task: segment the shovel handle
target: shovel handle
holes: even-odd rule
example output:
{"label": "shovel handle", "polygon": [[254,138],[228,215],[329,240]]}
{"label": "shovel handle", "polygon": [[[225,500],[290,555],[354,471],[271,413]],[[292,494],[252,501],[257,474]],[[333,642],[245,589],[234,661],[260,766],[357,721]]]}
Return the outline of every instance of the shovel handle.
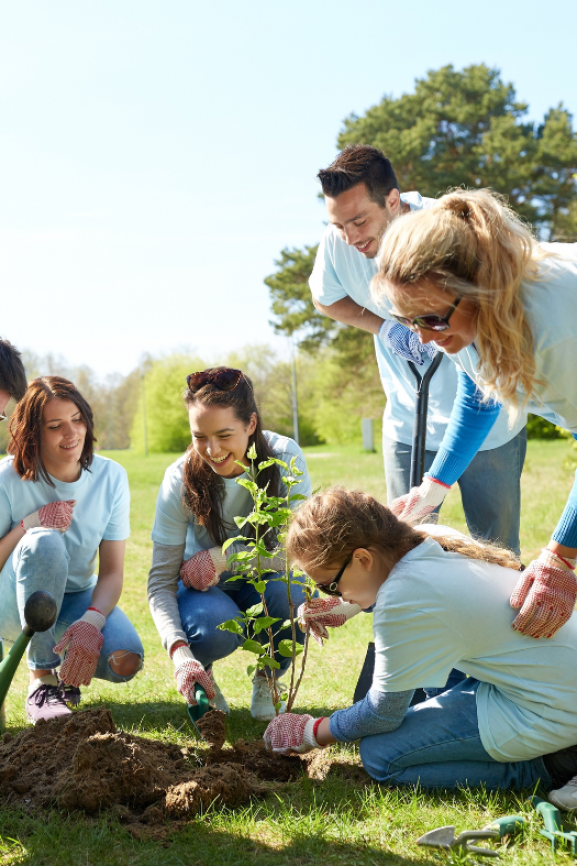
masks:
{"label": "shovel handle", "polygon": [[197,683],[195,689],[195,695],[196,705],[189,705],[188,710],[189,717],[196,722],[210,709],[208,698],[204,689]]}
{"label": "shovel handle", "polygon": [[550,832],[555,832],[562,831],[561,815],[558,809],[552,804],[541,799],[541,798],[535,796],[530,799],[530,801],[533,806],[542,816],[544,820],[546,830]]}

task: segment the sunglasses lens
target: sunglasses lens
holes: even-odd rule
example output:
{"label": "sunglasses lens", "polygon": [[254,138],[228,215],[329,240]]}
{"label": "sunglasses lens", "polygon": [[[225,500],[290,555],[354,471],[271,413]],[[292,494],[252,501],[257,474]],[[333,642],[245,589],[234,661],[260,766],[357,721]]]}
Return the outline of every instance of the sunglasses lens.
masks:
{"label": "sunglasses lens", "polygon": [[231,390],[236,387],[241,377],[240,371],[232,370],[227,370],[219,373],[214,377],[214,383],[222,390]]}
{"label": "sunglasses lens", "polygon": [[197,372],[188,375],[186,380],[189,390],[196,391],[208,384],[212,384],[217,388],[224,391],[233,390],[240,381],[242,374],[239,370],[228,369],[214,373],[205,371]]}
{"label": "sunglasses lens", "polygon": [[409,319],[405,317],[393,314],[391,314],[392,316],[397,322],[406,327],[411,327],[412,323],[413,324],[412,320]]}
{"label": "sunglasses lens", "polygon": [[444,331],[450,327],[446,320],[441,317],[435,316],[424,316],[414,320],[414,322],[417,326],[427,330],[440,331]]}

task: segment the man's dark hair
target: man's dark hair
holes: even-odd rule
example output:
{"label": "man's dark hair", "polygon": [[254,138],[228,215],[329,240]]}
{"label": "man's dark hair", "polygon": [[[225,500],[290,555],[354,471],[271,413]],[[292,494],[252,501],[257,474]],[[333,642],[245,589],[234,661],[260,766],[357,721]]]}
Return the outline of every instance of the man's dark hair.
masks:
{"label": "man's dark hair", "polygon": [[27,386],[27,382],[26,375],[20,352],[7,339],[0,339],[0,390],[7,392],[16,402],[20,401],[24,396]]}
{"label": "man's dark hair", "polygon": [[390,161],[382,152],[373,146],[352,144],[346,146],[330,166],[326,169],[321,169],[317,176],[321,183],[323,194],[333,198],[361,183],[365,184],[369,198],[383,208],[386,206],[386,198],[392,189],[399,189],[399,185],[394,171]]}

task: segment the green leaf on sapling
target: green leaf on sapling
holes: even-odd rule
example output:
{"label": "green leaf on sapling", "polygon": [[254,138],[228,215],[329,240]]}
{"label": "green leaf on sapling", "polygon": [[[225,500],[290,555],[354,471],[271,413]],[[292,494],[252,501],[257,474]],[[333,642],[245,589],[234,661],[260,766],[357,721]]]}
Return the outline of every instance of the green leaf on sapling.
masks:
{"label": "green leaf on sapling", "polygon": [[248,460],[252,461],[256,460],[257,456],[256,447],[254,443],[249,447],[246,456]]}
{"label": "green leaf on sapling", "polygon": [[289,497],[289,502],[306,500],[307,498],[308,497],[302,494],[291,494]]}
{"label": "green leaf on sapling", "polygon": [[266,586],[266,582],[264,581],[255,580],[253,584],[253,585],[255,589],[259,594],[263,594],[265,592]]}
{"label": "green leaf on sapling", "polygon": [[258,491],[257,483],[249,479],[237,478],[235,482],[252,493]]}
{"label": "green leaf on sapling", "polygon": [[243,635],[243,631],[242,627],[238,621],[234,619],[232,619],[217,625],[217,629],[230,632],[236,634]]}
{"label": "green leaf on sapling", "polygon": [[263,612],[264,607],[262,602],[259,602],[254,605],[246,609],[246,614],[252,617],[258,616]]}
{"label": "green leaf on sapling", "polygon": [[258,661],[263,662],[263,667],[265,666],[274,669],[280,669],[280,663],[273,658],[267,655],[263,655]]}
{"label": "green leaf on sapling", "polygon": [[246,672],[248,676],[252,676],[254,673],[256,669],[256,666],[254,665],[249,665],[246,670]]}
{"label": "green leaf on sapling", "polygon": [[293,641],[289,640],[281,640],[277,650],[280,655],[286,658],[293,658]]}
{"label": "green leaf on sapling", "polygon": [[265,629],[266,629],[274,623],[279,621],[279,618],[275,618],[268,616],[258,618],[258,619],[253,622],[254,633],[258,634]]}
{"label": "green leaf on sapling", "polygon": [[261,655],[266,652],[265,648],[261,646],[261,644],[256,641],[250,639],[246,639],[243,644],[242,649],[257,655]]}

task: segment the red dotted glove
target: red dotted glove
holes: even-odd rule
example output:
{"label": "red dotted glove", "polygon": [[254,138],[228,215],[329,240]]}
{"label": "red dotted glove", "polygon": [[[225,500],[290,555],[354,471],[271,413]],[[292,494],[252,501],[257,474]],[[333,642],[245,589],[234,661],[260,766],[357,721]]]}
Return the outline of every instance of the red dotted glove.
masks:
{"label": "red dotted glove", "polygon": [[52,502],[27,516],[21,521],[21,525],[25,532],[33,528],[40,527],[56,529],[62,533],[66,532],[71,525],[75,500]]}
{"label": "red dotted glove", "polygon": [[89,608],[83,616],[69,627],[54,648],[55,652],[61,655],[66,651],[65,658],[59,672],[60,678],[65,684],[77,687],[81,685],[89,685],[95,673],[100,653],[104,640],[101,630],[106,622],[104,615],[95,609]]}
{"label": "red dotted glove", "polygon": [[531,562],[520,578],[511,596],[510,603],[513,608],[522,608],[513,623],[513,628],[523,634],[534,638],[551,637],[569,620],[574,610],[577,597],[577,579],[571,569],[550,550],[544,549],[538,559]]}
{"label": "red dotted glove", "polygon": [[394,500],[390,507],[393,513],[400,519],[406,522],[413,523],[432,512],[441,504],[449,491],[450,487],[426,475],[420,486],[412,488],[409,493]]}
{"label": "red dotted glove", "polygon": [[220,548],[216,547],[211,549],[198,552],[189,559],[183,562],[180,571],[180,577],[185,587],[201,591],[205,591],[219,582],[220,576],[227,567],[227,559]]}
{"label": "red dotted glove", "polygon": [[322,718],[317,719],[307,714],[302,715],[291,713],[285,713],[274,718],[267,727],[263,737],[267,750],[280,754],[296,753],[301,754],[321,747],[315,737],[315,731]]}
{"label": "red dotted glove", "polygon": [[206,671],[202,664],[196,660],[188,647],[179,647],[172,653],[172,658],[175,665],[175,675],[178,692],[184,697],[188,704],[192,706],[196,705],[195,690],[195,684],[198,683],[204,690],[209,700],[213,700],[216,694],[211,671]]}
{"label": "red dotted glove", "polygon": [[297,613],[299,626],[303,632],[310,632],[319,645],[323,646],[323,640],[328,639],[329,635],[327,627],[340,627],[351,618],[359,613],[361,609],[359,605],[347,603],[338,598],[331,597],[327,598],[315,598],[300,605]]}

